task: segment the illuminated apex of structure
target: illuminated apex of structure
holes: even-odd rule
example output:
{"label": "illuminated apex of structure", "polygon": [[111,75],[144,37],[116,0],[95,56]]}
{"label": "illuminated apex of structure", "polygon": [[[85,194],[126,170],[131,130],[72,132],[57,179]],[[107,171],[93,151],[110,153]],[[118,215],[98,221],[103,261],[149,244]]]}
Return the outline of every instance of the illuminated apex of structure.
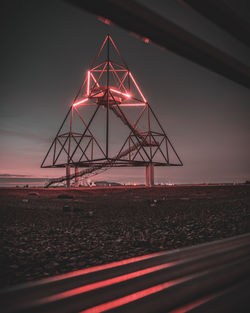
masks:
{"label": "illuminated apex of structure", "polygon": [[[75,186],[79,187],[79,177],[87,178],[113,167],[123,167],[146,166],[146,185],[150,186],[154,185],[154,166],[182,166],[183,164],[155,114],[143,94],[134,77],[109,34],[107,35],[95,59],[87,72],[81,87],[69,109],[41,165],[44,168],[66,167],[66,176],[50,180],[48,186],[65,181],[69,188],[71,180],[75,179]],[[70,174],[71,167],[75,169],[74,173]],[[81,172],[78,168],[84,168]]]}

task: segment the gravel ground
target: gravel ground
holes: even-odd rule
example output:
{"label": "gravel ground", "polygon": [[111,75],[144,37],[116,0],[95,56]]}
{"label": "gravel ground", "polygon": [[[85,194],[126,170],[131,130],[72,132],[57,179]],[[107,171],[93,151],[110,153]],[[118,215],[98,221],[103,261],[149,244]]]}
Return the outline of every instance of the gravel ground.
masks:
{"label": "gravel ground", "polygon": [[11,285],[113,261],[163,250],[168,250],[196,244],[245,233],[250,231],[250,185],[238,185],[236,186],[201,186],[138,188],[98,188],[78,190],[52,189],[0,189],[0,215],[0,279],[2,288]]}

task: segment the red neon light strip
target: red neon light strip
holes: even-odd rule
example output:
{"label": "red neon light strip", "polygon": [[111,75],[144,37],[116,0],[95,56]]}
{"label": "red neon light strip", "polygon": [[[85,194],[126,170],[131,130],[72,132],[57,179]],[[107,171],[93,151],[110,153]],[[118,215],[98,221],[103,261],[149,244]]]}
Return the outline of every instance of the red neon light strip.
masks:
{"label": "red neon light strip", "polygon": [[129,295],[121,298],[110,301],[83,311],[80,313],[100,313],[105,311],[110,310],[115,308],[137,300],[153,294],[168,288],[184,281],[188,279],[187,276],[186,278],[182,278],[174,280],[154,286]]}
{"label": "red neon light strip", "polygon": [[122,104],[118,104],[118,106],[129,106],[127,107],[132,106],[130,107],[135,106],[144,106],[147,104],[143,103],[120,103]]}
{"label": "red neon light strip", "polygon": [[158,271],[165,268],[169,267],[177,263],[175,262],[170,262],[168,263],[137,271],[127,274],[119,276],[109,279],[94,283],[90,284],[70,290],[53,295],[44,299],[46,303],[60,300],[86,292],[87,292],[100,288],[108,286],[122,282],[138,277],[154,272]]}
{"label": "red neon light strip", "polygon": [[115,93],[120,94],[128,98],[132,97],[131,96],[130,94],[126,93],[124,93],[115,89],[111,88],[110,89],[109,87],[110,91],[115,92]]}
{"label": "red neon light strip", "polygon": [[73,103],[73,106],[76,106],[80,104],[84,103],[89,99],[87,98],[84,99],[77,102]]}
{"label": "red neon light strip", "polygon": [[129,74],[133,81],[141,96],[144,102],[147,102],[139,87],[136,82],[131,72],[129,72]]}
{"label": "red neon light strip", "polygon": [[87,96],[89,96],[90,86],[90,71],[88,71],[87,74]]}
{"label": "red neon light strip", "polygon": [[[109,72],[127,72],[127,70],[113,69],[115,70],[109,69]],[[95,72],[100,72],[103,70],[95,70],[93,69],[90,71]],[[106,69],[105,71],[107,71]]]}

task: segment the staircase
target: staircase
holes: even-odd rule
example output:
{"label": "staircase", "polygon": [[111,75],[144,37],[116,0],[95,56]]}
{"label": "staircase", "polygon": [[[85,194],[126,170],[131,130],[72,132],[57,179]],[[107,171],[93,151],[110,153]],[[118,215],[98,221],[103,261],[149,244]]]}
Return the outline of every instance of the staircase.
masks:
{"label": "staircase", "polygon": [[130,128],[131,131],[139,138],[141,139],[145,146],[146,145],[150,145],[150,141],[149,143],[148,139],[145,139],[145,136],[141,135],[143,134],[137,130],[121,112],[118,108],[117,106],[112,106],[111,109],[118,118],[120,118],[123,123]]}
{"label": "staircase", "polygon": [[83,175],[86,179],[92,176],[94,176],[109,169],[109,168],[113,166],[117,159],[119,159],[126,156],[130,153],[137,149],[140,146],[157,146],[160,144],[157,142],[150,142],[150,138],[145,138],[145,135],[144,135],[130,123],[128,119],[124,116],[118,108],[115,105],[111,107],[111,109],[118,118],[120,118],[123,123],[130,128],[130,129],[141,141],[142,142],[138,142],[129,148],[118,154],[110,161],[104,162],[101,164],[96,165],[78,172],[77,174],[72,174],[69,176],[64,176],[57,178],[50,179],[48,183],[44,186],[47,188],[51,186],[53,184],[63,182],[67,180],[71,180],[77,177],[82,177]]}
{"label": "staircase", "polygon": [[64,176],[57,178],[50,179],[48,183],[47,183],[45,187],[47,188],[51,186],[53,184],[62,182],[67,180],[71,180],[77,177],[82,177],[83,175],[86,179],[92,176],[98,175],[99,174],[107,170],[111,167],[113,166],[117,159],[125,156],[137,149],[140,145],[140,143],[136,143],[136,144],[122,152],[118,154],[117,155],[116,157],[111,160],[113,161],[104,162],[95,166],[88,168],[78,172],[77,174],[72,174],[69,176]]}

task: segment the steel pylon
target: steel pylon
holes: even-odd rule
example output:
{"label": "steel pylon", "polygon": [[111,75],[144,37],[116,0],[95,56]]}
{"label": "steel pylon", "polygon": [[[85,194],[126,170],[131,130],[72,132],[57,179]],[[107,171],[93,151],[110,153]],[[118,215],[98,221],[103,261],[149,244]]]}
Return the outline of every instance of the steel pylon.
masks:
{"label": "steel pylon", "polygon": [[[183,164],[180,158],[153,110],[144,95],[110,35],[108,33],[97,55],[86,74],[85,78],[60,127],[41,165],[42,168],[55,168],[66,167],[66,176],[51,180],[49,185],[66,180],[69,187],[70,180],[75,178],[77,186],[79,176],[89,177],[97,174],[112,167],[147,166],[147,184],[153,185],[153,166],[182,166]],[[70,168],[75,168],[75,173],[70,175]],[[78,168],[86,168],[79,172]]]}

